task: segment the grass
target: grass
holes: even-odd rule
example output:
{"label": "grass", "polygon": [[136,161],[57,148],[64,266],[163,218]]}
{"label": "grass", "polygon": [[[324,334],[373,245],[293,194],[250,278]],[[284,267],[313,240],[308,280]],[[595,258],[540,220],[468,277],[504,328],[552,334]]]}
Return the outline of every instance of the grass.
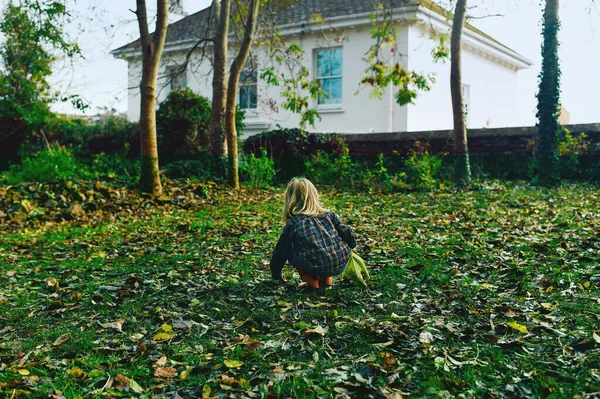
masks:
{"label": "grass", "polygon": [[566,185],[553,190],[491,183],[476,190],[402,194],[353,194],[322,190],[325,205],[338,213],[359,235],[358,251],[372,271],[369,291],[342,280],[323,296],[297,291],[298,276],[286,267],[287,286],[270,281],[267,263],[279,233],[278,214],[282,200],[280,191],[214,192],[214,201],[183,209],[156,207],[143,214],[121,212],[120,218],[53,223],[1,234],[0,246],[0,396],[7,397],[176,397],[328,398],[339,397],[476,397],[587,398],[600,391],[600,193],[598,187]]}

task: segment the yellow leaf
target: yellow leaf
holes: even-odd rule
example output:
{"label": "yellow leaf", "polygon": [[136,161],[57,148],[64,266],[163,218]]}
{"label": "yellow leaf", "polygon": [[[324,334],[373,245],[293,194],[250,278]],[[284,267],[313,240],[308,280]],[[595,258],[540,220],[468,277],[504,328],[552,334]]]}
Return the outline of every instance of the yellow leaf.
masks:
{"label": "yellow leaf", "polygon": [[228,368],[238,368],[242,366],[243,364],[243,362],[236,360],[224,360],[223,364],[224,363]]}
{"label": "yellow leaf", "polygon": [[588,281],[584,283],[583,282],[583,286],[587,289],[590,288],[591,283]]}
{"label": "yellow leaf", "polygon": [[188,380],[190,375],[191,369],[192,368],[188,367],[180,373],[179,378],[182,380]]}
{"label": "yellow leaf", "polygon": [[551,293],[553,290],[553,286],[549,286],[549,288],[548,286],[545,292],[547,293],[545,294],[547,294]]}
{"label": "yellow leaf", "polygon": [[206,384],[203,386],[202,393],[202,398],[205,399],[210,398],[211,390],[210,386]]}
{"label": "yellow leaf", "polygon": [[172,334],[166,332],[162,332],[155,335],[153,338],[154,341],[162,341],[170,339],[172,336]]}
{"label": "yellow leaf", "polygon": [[17,372],[22,375],[25,376],[29,375],[30,374],[29,370],[25,369],[18,369]]}
{"label": "yellow leaf", "polygon": [[68,369],[66,373],[67,375],[77,379],[83,379],[86,377],[86,373],[81,369],[77,367],[73,367],[75,368]]}
{"label": "yellow leaf", "polygon": [[528,332],[527,327],[518,323],[514,322],[508,322],[507,325],[520,332],[524,334],[527,334]]}
{"label": "yellow leaf", "polygon": [[172,331],[173,327],[171,325],[164,323],[161,327],[164,332],[168,333]]}
{"label": "yellow leaf", "polygon": [[144,390],[143,389],[139,384],[132,379],[129,380],[130,386],[130,387],[134,392],[139,393],[143,393]]}
{"label": "yellow leaf", "polygon": [[494,288],[495,287],[491,284],[487,283],[484,283],[479,286],[483,289],[490,290]]}

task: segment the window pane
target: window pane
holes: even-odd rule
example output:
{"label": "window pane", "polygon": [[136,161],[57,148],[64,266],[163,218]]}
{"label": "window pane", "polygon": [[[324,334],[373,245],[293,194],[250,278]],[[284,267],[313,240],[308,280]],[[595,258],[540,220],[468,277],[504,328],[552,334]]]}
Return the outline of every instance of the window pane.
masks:
{"label": "window pane", "polygon": [[249,99],[248,103],[249,107],[247,108],[256,109],[257,107],[257,94],[256,85],[251,85],[253,86],[248,86],[248,93]]}
{"label": "window pane", "polygon": [[330,76],[329,55],[329,50],[321,50],[316,52],[317,58],[317,77],[325,77]]}
{"label": "window pane", "polygon": [[340,103],[342,98],[342,79],[340,78],[333,78],[335,79],[330,79],[330,96],[329,100],[333,103]]}
{"label": "window pane", "polygon": [[319,96],[318,103],[319,104],[328,104],[330,88],[330,79],[321,79],[323,80],[319,80],[320,85],[325,94],[321,96]]}
{"label": "window pane", "polygon": [[248,98],[247,87],[243,86],[239,88],[239,107],[242,109],[247,109],[248,107]]}
{"label": "window pane", "polygon": [[331,50],[331,75],[329,76],[341,76],[342,74],[342,66],[343,62],[342,55],[342,48],[339,48]]}

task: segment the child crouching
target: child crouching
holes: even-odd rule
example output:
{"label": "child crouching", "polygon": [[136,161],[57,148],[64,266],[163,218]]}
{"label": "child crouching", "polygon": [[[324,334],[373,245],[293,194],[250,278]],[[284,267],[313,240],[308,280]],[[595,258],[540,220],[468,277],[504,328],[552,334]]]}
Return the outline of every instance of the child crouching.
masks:
{"label": "child crouching", "polygon": [[351,251],[356,245],[356,236],[351,228],[341,223],[337,216],[332,212],[328,211],[321,206],[316,188],[309,180],[302,178],[294,178],[289,182],[284,195],[284,204],[282,216],[283,231],[275,247],[270,263],[270,269],[274,280],[284,281],[282,270],[286,261],[296,268],[304,282],[299,286],[312,289],[325,288],[332,285],[332,277],[340,274],[345,270],[351,255]]}

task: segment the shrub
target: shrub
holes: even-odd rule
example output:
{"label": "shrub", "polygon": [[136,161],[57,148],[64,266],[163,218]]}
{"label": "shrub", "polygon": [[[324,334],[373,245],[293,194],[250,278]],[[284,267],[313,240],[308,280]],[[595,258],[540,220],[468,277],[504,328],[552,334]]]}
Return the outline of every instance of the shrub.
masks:
{"label": "shrub", "polygon": [[427,147],[416,141],[415,147],[410,156],[403,162],[403,171],[392,178],[391,184],[396,188],[403,190],[407,189],[411,190],[424,190],[433,188],[438,184],[439,171],[442,164],[442,156],[430,155]]}
{"label": "shrub", "polygon": [[240,164],[240,168],[242,179],[246,181],[250,187],[257,188],[267,188],[272,182],[276,174],[276,172],[273,159],[268,156],[266,150],[262,148],[260,157],[257,157],[252,153],[243,156]]}
{"label": "shrub", "polygon": [[322,151],[318,151],[305,165],[306,171],[306,176],[313,182],[317,184],[324,184],[340,188],[351,188],[355,186],[355,182],[363,179],[359,174],[359,170],[357,165],[351,158],[349,154],[348,148],[344,145],[341,156],[335,153],[326,153]]}
{"label": "shrub", "polygon": [[[194,158],[205,153],[210,142],[210,126],[211,104],[208,99],[195,93],[189,89],[171,91],[167,98],[160,105],[156,113],[157,125],[157,134],[160,156],[167,159],[185,159]],[[243,122],[245,112],[237,108],[236,117],[236,129],[240,133],[245,126]]]}
{"label": "shrub", "polygon": [[160,104],[156,114],[158,142],[161,156],[169,158],[190,158],[198,156],[209,144],[209,132],[211,108],[210,101],[206,98],[194,93],[189,89],[173,90],[165,100]]}
{"label": "shrub", "polygon": [[76,179],[82,179],[90,176],[89,168],[77,160],[69,149],[58,147],[52,149],[45,149],[39,152],[34,157],[25,157],[20,164],[11,166],[10,171],[6,173],[6,179],[9,184],[16,184],[24,182],[46,182]]}
{"label": "shrub", "polygon": [[183,178],[189,178],[203,180],[214,180],[215,176],[213,172],[213,159],[207,156],[206,156],[190,160],[177,160],[164,164],[165,176],[172,179]]}
{"label": "shrub", "polygon": [[251,136],[244,141],[243,147],[244,153],[253,153],[256,157],[261,154],[262,148],[266,149],[267,154],[274,160],[278,180],[288,180],[293,177],[304,174],[306,170],[306,162],[310,160],[312,155],[320,151],[326,154],[335,153],[342,156],[344,144],[342,139],[334,134],[321,134],[311,133],[298,129],[278,129]]}
{"label": "shrub", "polygon": [[138,159],[131,159],[126,156],[129,151],[127,144],[121,154],[108,154],[102,153],[93,155],[93,160],[91,166],[91,173],[94,178],[104,178],[121,180],[132,184],[138,181],[141,171],[140,163]]}

